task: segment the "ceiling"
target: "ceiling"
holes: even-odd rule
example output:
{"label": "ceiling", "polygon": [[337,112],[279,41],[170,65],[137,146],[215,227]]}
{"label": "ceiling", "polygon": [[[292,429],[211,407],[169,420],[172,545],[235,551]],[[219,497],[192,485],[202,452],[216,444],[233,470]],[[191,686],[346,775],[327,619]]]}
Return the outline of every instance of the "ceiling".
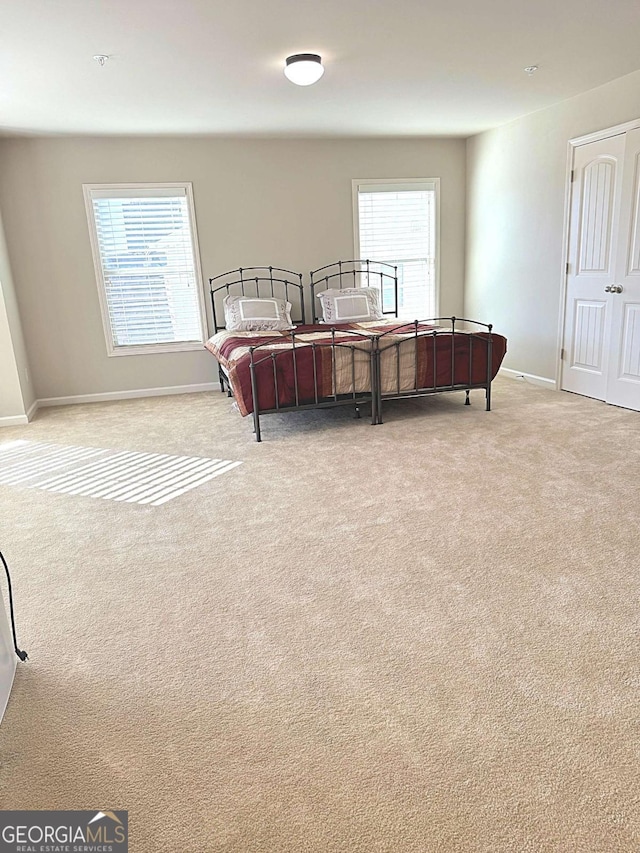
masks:
{"label": "ceiling", "polygon": [[[341,0],[108,0],[2,0],[0,22],[0,133],[293,135],[298,136],[343,135],[350,136],[471,135],[603,84],[640,68],[640,2],[633,0]],[[327,70],[320,82],[310,87],[296,87],[283,76],[284,58],[298,52],[320,52]],[[103,68],[92,59],[94,53],[111,56]],[[535,63],[540,69],[530,78],[522,69]]]}

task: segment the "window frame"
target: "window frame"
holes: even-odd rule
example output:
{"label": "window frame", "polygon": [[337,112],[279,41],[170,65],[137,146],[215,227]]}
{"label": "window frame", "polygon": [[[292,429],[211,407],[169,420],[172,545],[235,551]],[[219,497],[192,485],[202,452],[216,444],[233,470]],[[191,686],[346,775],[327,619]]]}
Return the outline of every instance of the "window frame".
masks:
{"label": "window frame", "polygon": [[[438,317],[440,313],[440,177],[430,178],[386,178],[352,179],[352,202],[355,258],[365,260],[360,253],[359,204],[358,194],[361,186],[366,193],[367,187],[388,186],[388,191],[398,190],[398,191],[430,189],[435,190],[435,220],[434,224],[435,234],[434,238],[435,254],[434,277],[434,293],[435,297],[434,318]],[[432,319],[426,317],[417,319]]]}
{"label": "window frame", "polygon": [[[200,351],[207,338],[208,332],[203,283],[192,182],[136,182],[134,183],[110,183],[82,184],[90,241],[103,328],[108,357],[114,357],[167,353]],[[178,341],[150,344],[129,344],[119,346],[115,344],[108,303],[93,205],[92,191],[113,191],[116,199],[118,191],[166,190],[165,189],[183,190],[185,195],[191,232],[191,242],[196,283],[196,290],[201,337],[200,341]]]}

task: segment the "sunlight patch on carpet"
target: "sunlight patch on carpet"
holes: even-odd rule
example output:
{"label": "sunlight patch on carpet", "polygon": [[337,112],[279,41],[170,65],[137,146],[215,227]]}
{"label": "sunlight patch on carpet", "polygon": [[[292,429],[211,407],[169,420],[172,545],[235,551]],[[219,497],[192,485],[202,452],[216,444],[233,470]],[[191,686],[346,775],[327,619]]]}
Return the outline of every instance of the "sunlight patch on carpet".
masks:
{"label": "sunlight patch on carpet", "polygon": [[209,458],[123,451],[74,446],[64,446],[20,440],[0,444],[0,485],[12,485],[66,494],[157,506],[161,505],[239,466],[242,462]]}

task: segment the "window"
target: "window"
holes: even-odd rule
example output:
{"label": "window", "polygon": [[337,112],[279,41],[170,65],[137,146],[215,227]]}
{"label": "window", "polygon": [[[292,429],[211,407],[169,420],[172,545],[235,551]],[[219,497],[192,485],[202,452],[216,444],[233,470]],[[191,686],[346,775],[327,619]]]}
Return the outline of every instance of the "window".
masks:
{"label": "window", "polygon": [[[355,249],[357,258],[389,263],[398,267],[398,316],[403,319],[427,319],[437,316],[438,309],[437,256],[437,226],[439,179],[422,180],[364,181],[353,181],[354,203]],[[383,296],[385,311],[393,308],[392,287],[386,287]]]}
{"label": "window", "polygon": [[108,351],[109,355],[126,355],[200,348],[205,338],[205,323],[191,184],[85,185],[84,190],[93,253]]}

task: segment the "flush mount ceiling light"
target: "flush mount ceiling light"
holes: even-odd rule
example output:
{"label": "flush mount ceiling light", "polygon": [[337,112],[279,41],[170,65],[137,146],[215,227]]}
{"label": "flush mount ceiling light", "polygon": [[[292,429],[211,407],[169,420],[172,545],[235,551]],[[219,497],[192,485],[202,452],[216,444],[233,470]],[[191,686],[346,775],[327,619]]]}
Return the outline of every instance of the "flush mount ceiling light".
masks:
{"label": "flush mount ceiling light", "polygon": [[524,70],[527,74],[527,75],[531,77],[538,70],[538,66],[536,65],[531,65],[526,67],[525,66]]}
{"label": "flush mount ceiling light", "polygon": [[296,85],[307,86],[316,82],[322,77],[324,70],[320,56],[316,54],[306,53],[301,53],[287,57],[284,72],[285,76]]}

